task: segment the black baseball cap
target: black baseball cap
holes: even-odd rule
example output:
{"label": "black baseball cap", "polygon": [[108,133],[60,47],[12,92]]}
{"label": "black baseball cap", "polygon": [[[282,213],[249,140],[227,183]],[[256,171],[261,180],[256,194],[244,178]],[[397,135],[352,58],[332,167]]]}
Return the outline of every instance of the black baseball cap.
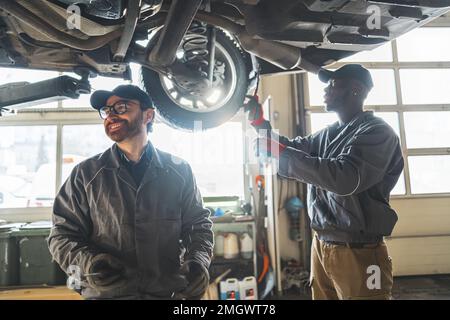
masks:
{"label": "black baseball cap", "polygon": [[127,99],[134,100],[138,100],[141,104],[141,108],[145,109],[150,108],[155,108],[152,100],[150,96],[146,92],[142,90],[138,87],[134,85],[120,85],[111,91],[103,90],[98,90],[94,92],[91,96],[90,101],[92,107],[98,110],[106,105],[107,100],[112,96],[116,96]]}
{"label": "black baseball cap", "polygon": [[359,64],[347,64],[334,71],[324,69],[320,69],[318,75],[319,79],[323,82],[327,83],[331,79],[342,79],[344,78],[357,80],[364,84],[368,89],[372,89],[373,85],[373,81],[370,72],[365,68]]}

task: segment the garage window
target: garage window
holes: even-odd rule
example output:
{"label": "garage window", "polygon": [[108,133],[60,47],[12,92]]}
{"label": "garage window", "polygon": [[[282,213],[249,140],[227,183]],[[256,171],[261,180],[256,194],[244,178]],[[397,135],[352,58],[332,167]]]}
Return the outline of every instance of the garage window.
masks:
{"label": "garage window", "polygon": [[422,194],[423,193],[450,193],[450,155],[437,155],[435,156],[412,156],[408,157],[409,167],[411,179],[411,187],[412,193]]}
{"label": "garage window", "polygon": [[450,104],[450,92],[449,87],[450,69],[400,69],[400,80],[403,98],[403,103],[411,105],[424,104]]}
{"label": "garage window", "polygon": [[188,162],[191,166],[196,178],[198,186],[203,196],[237,196],[244,197],[244,170],[243,166],[244,162],[243,129],[241,122],[228,122],[219,127],[196,133],[188,133],[174,129],[162,123],[155,124],[154,132],[150,134],[150,139],[157,148],[182,158]]}
{"label": "garage window", "polygon": [[[450,27],[424,27],[413,31],[395,40],[372,51],[356,54],[331,67],[335,69],[349,62],[361,63],[372,72],[375,87],[366,101],[366,109],[375,111],[375,115],[384,119],[394,130],[400,138],[405,159],[405,168],[392,194],[405,197],[418,196],[428,196],[450,194],[449,176],[450,150],[450,93],[448,86],[450,75],[450,45],[447,40],[450,36]],[[305,104],[309,121],[309,132],[315,132],[338,120],[334,113],[326,113],[323,106],[323,90],[326,86],[317,80],[317,76],[309,74],[304,76]]]}
{"label": "garage window", "polygon": [[449,51],[450,53],[450,42],[447,40],[450,39],[450,28],[432,27],[422,28],[416,29],[402,36],[397,39],[398,56],[400,61],[416,62],[418,61],[422,62],[429,61],[450,61]]}
{"label": "garage window", "polygon": [[[366,101],[366,105],[395,105],[397,102],[395,87],[394,69],[376,69],[371,71],[374,87],[369,94],[369,95]],[[323,97],[326,84],[318,80],[318,78],[315,74],[308,73],[309,100],[310,106],[323,106],[324,104]]]}
{"label": "garage window", "polygon": [[0,208],[19,208],[45,206],[53,201],[55,191],[56,145],[56,139],[57,133],[56,126],[2,126],[0,129],[0,136],[2,137],[0,141]]}
{"label": "garage window", "polygon": [[450,111],[436,111],[432,112],[423,111],[421,112],[405,112],[404,116],[406,136],[406,141],[408,148],[446,148],[450,146]]}

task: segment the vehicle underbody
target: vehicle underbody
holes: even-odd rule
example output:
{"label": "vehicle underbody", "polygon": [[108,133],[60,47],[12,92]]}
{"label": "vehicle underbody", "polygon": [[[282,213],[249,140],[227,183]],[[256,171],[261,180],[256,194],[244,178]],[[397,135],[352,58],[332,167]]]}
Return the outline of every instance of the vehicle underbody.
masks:
{"label": "vehicle underbody", "polygon": [[[371,50],[450,11],[450,0],[280,0],[276,1],[268,0],[127,0],[0,0],[0,67],[38,69],[78,73],[85,82],[91,76],[97,75],[130,79],[131,75],[129,63],[141,64],[143,85],[152,96],[161,115],[170,124],[177,127],[192,130],[194,121],[204,121],[204,129],[216,126],[230,119],[239,109],[246,95],[253,92],[260,74],[300,70],[317,73],[319,69],[360,51]],[[12,106],[3,102],[0,98],[0,107]]]}

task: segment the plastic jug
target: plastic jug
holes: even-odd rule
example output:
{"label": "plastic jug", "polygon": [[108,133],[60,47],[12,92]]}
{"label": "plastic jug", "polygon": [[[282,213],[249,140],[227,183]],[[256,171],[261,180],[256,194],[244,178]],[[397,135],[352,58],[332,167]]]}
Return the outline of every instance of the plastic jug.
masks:
{"label": "plastic jug", "polygon": [[223,300],[240,300],[239,281],[238,279],[234,278],[230,278],[220,282],[220,299]]}
{"label": "plastic jug", "polygon": [[243,233],[240,237],[240,244],[241,244],[240,248],[241,257],[244,259],[251,259],[253,255],[253,241],[251,237],[248,233]]}
{"label": "plastic jug", "polygon": [[220,233],[215,237],[214,251],[214,255],[218,257],[223,257],[224,253],[224,235]]}
{"label": "plastic jug", "polygon": [[257,288],[257,282],[255,277],[252,276],[244,278],[242,281],[239,282],[240,299],[243,300],[256,300],[258,299]]}
{"label": "plastic jug", "polygon": [[239,243],[237,234],[233,233],[227,233],[224,237],[224,258],[227,259],[235,259],[239,257]]}

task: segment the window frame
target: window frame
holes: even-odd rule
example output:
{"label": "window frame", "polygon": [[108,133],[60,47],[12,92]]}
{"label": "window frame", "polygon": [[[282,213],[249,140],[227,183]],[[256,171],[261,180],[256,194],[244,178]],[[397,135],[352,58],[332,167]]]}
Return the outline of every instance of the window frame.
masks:
{"label": "window frame", "polygon": [[[58,101],[59,108],[49,109],[30,108],[21,110],[14,116],[4,117],[0,118],[0,127],[15,126],[41,126],[45,125],[56,126],[56,173],[55,190],[59,190],[63,182],[61,180],[62,176],[63,146],[63,127],[67,125],[88,125],[103,124],[103,120],[99,116],[98,112],[90,108],[62,108],[61,101]],[[42,220],[50,220],[52,213],[52,207],[26,207],[22,208],[0,208],[0,218],[9,222],[20,222],[25,221],[30,222]],[[242,124],[243,131],[242,138],[242,149],[244,162],[242,168],[244,191],[244,200],[248,198],[247,192],[249,183],[245,178],[247,155],[245,150],[246,146],[245,127],[246,129],[246,118],[244,113],[240,111],[228,122],[237,122]],[[157,117],[156,121],[159,121]]]}
{"label": "window frame", "polygon": [[[351,62],[354,63],[359,63],[369,69],[390,69],[394,71],[395,87],[396,85],[397,104],[393,105],[369,105],[365,106],[365,110],[371,110],[377,112],[395,112],[398,116],[402,151],[405,161],[404,171],[405,187],[405,194],[401,195],[392,195],[391,198],[423,198],[450,197],[450,192],[440,193],[429,193],[411,194],[411,183],[408,158],[411,156],[427,156],[450,155],[450,148],[408,148],[406,142],[406,136],[404,116],[404,112],[419,112],[446,111],[450,112],[450,104],[404,104],[402,93],[400,74],[400,69],[437,69],[450,68],[450,61],[444,62],[440,61],[428,62],[401,62],[398,57],[397,40],[390,41],[392,52],[393,62]],[[314,113],[325,113],[325,107],[310,105],[308,76],[304,72],[302,76],[303,86],[303,93],[306,116],[306,132],[311,134],[311,124],[310,115]],[[450,28],[450,22],[446,21],[425,26],[424,28],[443,27]],[[334,70],[348,63],[337,62],[331,66]]]}
{"label": "window frame", "polygon": [[[17,126],[56,126],[56,173],[55,190],[59,190],[62,184],[61,180],[62,174],[62,151],[63,139],[62,134],[63,126],[68,125],[99,124],[103,124],[96,111],[82,108],[58,109],[42,109],[32,108],[19,111],[15,116],[1,118],[0,127]],[[4,208],[0,209],[0,218],[12,222],[47,220],[51,219],[51,215],[52,211],[51,207],[26,207],[22,208]],[[70,114],[70,118],[67,118],[67,114]],[[61,106],[60,100],[57,105]]]}

